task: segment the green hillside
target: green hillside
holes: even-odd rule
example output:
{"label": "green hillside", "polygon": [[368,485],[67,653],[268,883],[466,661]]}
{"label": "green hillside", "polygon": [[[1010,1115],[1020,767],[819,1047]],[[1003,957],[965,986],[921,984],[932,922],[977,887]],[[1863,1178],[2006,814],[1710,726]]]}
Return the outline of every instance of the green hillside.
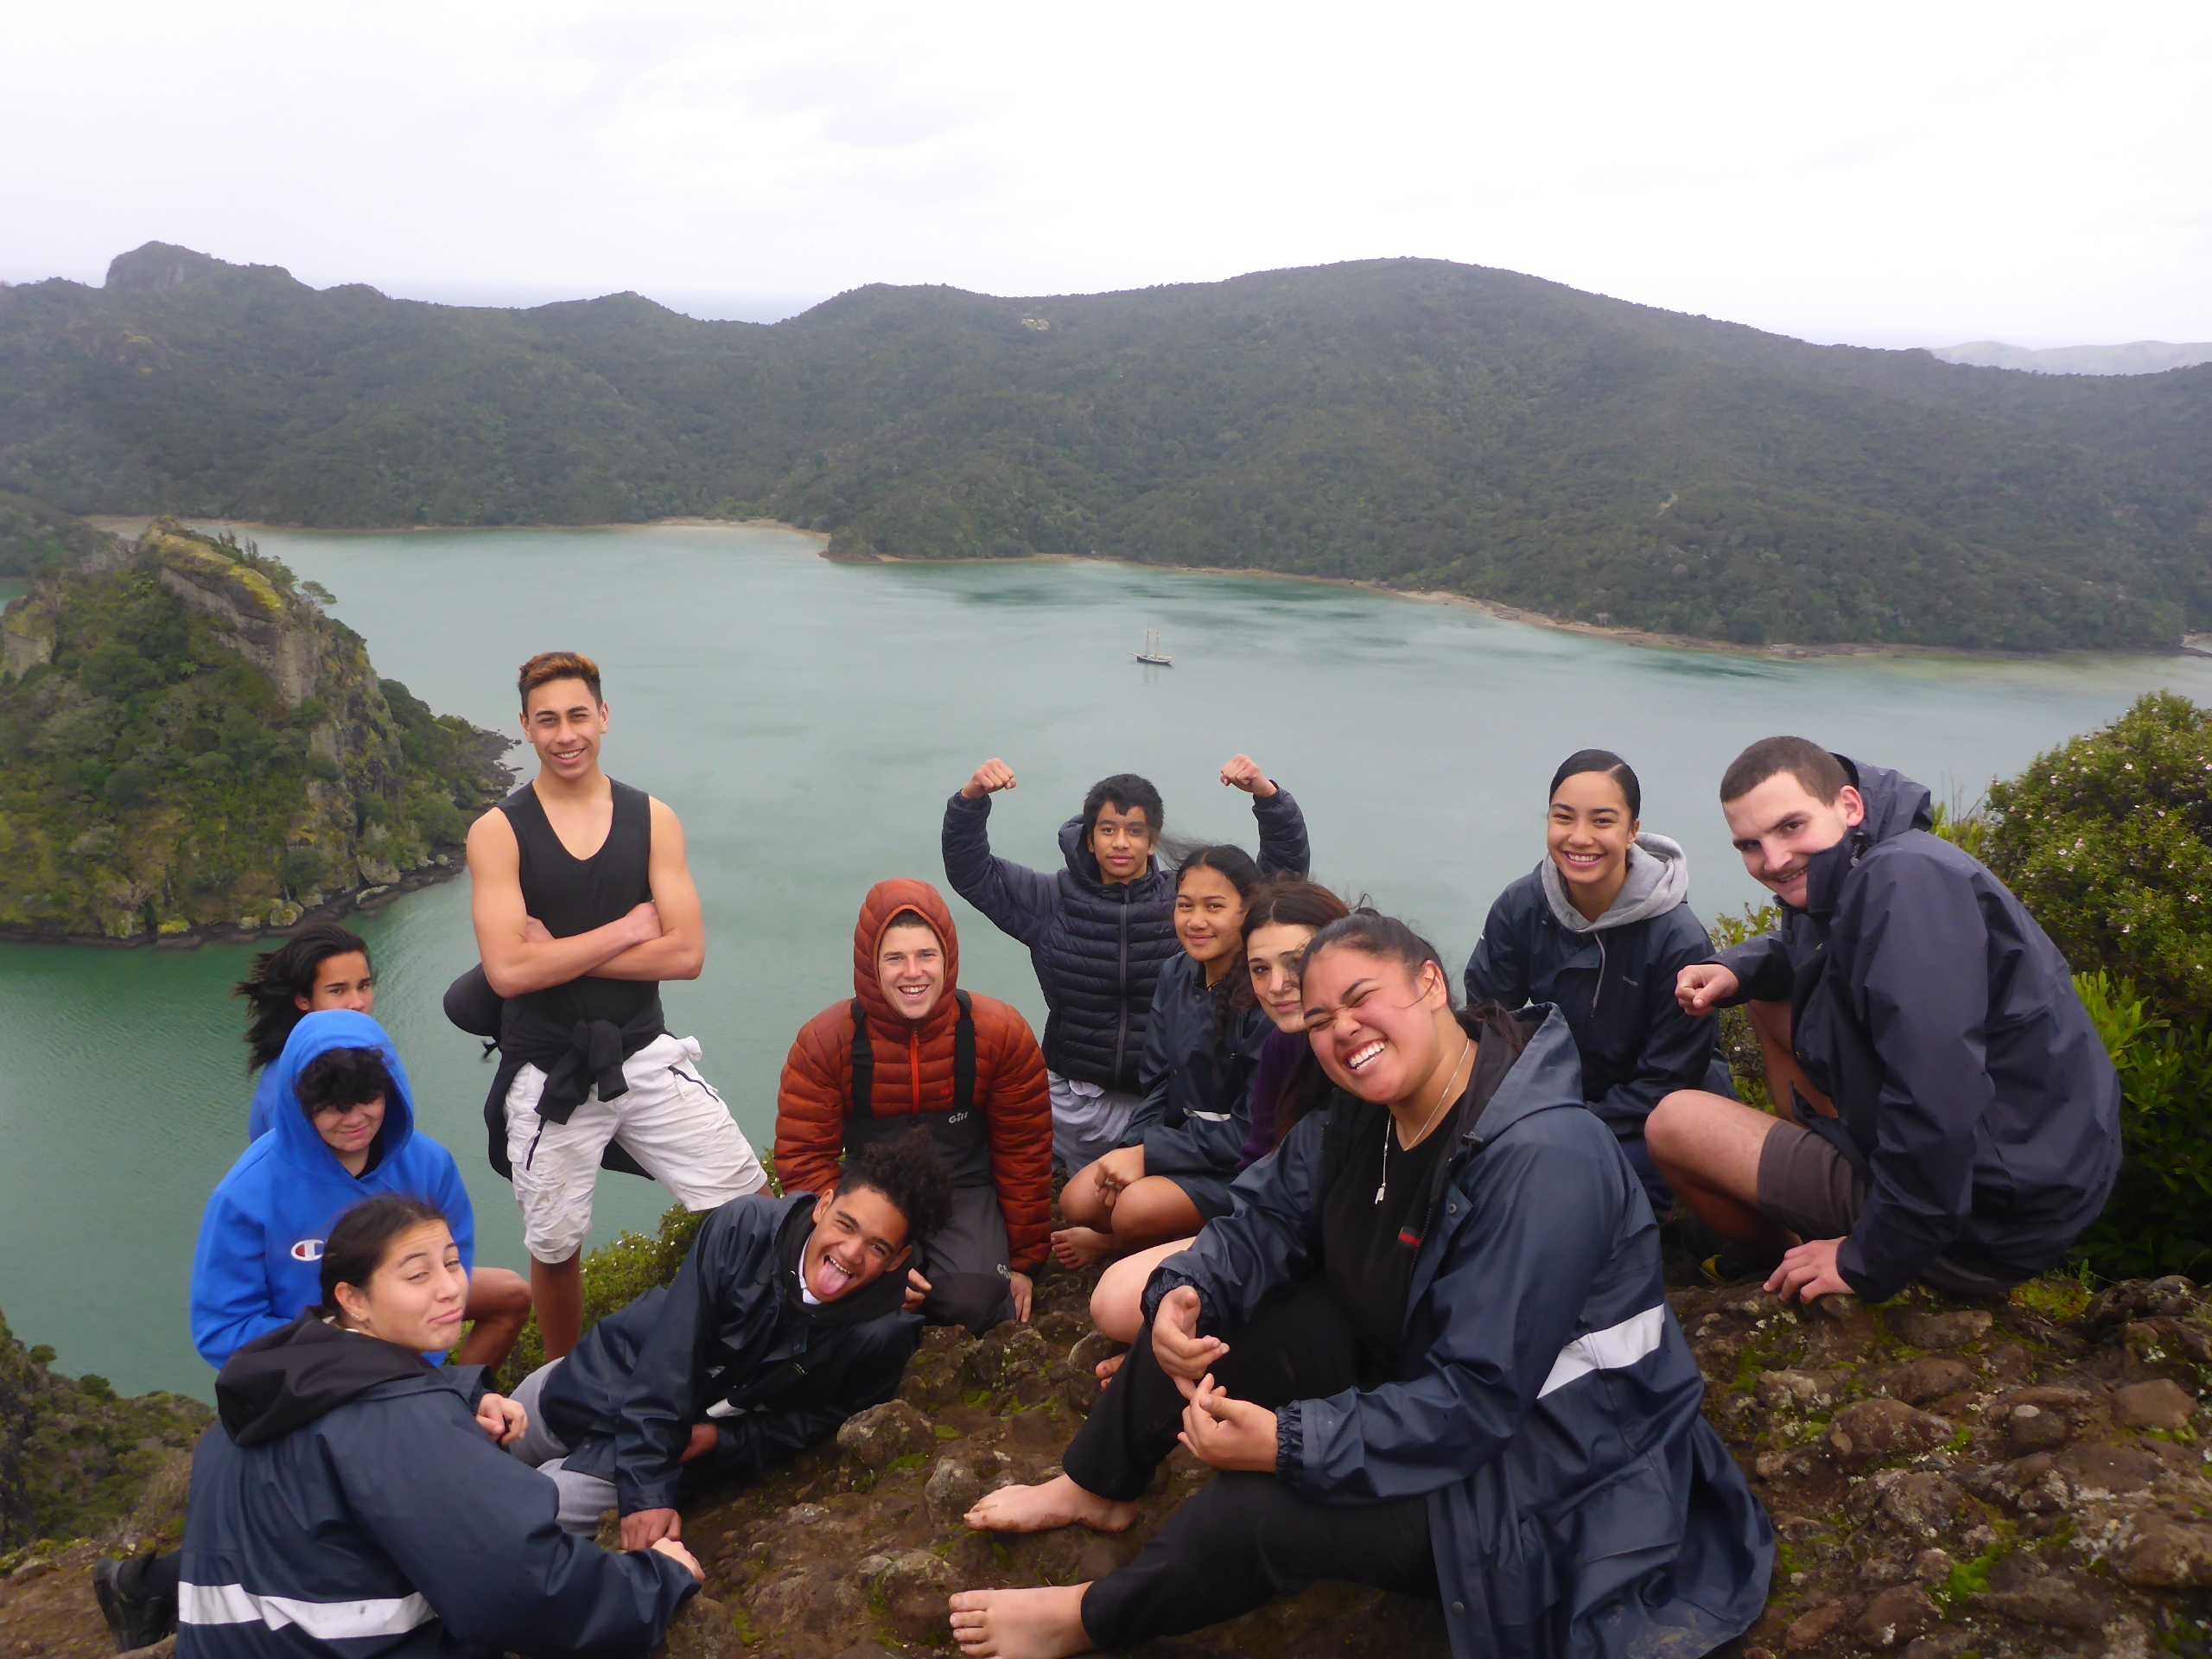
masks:
{"label": "green hillside", "polygon": [[19,938],[104,938],[125,940],[289,925],[315,908],[454,867],[471,817],[503,791],[505,740],[432,712],[398,683],[377,678],[359,635],[322,615],[283,564],[233,539],[194,536],[163,518],[130,548],[111,542],[101,557],[46,574],[0,618],[0,936]]}
{"label": "green hillside", "polygon": [[2023,648],[2162,646],[2212,621],[2212,366],[2129,378],[2061,378],[1946,365],[1926,353],[1828,348],[1604,298],[1515,274],[1428,261],[1370,262],[1102,296],[1019,301],[937,289],[862,288],[775,327],[690,320],[630,294],[515,313],[391,301],[359,285],[315,291],[284,274],[152,245],[117,260],[101,289],[57,281],[0,290],[0,485],[79,512],[160,511],[329,526],[633,520],[677,513],[767,514],[833,533],[833,555],[938,558],[1066,553],[1362,578],[1460,592],[1556,614],[1740,641],[1880,641]]}

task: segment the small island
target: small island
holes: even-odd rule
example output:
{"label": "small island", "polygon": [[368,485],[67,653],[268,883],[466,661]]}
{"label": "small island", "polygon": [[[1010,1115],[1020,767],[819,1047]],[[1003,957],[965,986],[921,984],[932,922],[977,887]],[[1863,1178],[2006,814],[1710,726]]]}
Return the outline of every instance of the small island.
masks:
{"label": "small island", "polygon": [[131,944],[247,938],[321,912],[345,912],[456,872],[468,823],[510,785],[505,737],[434,712],[398,682],[378,678],[361,637],[323,613],[329,596],[248,542],[199,534],[162,517],[134,543],[47,524],[31,588],[0,616],[0,939]]}

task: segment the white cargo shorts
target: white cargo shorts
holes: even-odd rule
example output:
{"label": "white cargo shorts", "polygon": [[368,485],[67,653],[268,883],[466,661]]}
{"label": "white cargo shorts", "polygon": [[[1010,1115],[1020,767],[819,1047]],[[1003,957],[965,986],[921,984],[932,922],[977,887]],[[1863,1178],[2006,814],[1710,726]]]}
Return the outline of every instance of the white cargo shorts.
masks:
{"label": "white cargo shorts", "polygon": [[1142,1100],[1138,1095],[1108,1090],[1091,1083],[1068,1078],[1048,1070],[1047,1077],[1053,1122],[1055,1161],[1071,1176],[1117,1147]]}
{"label": "white cargo shorts", "polygon": [[611,1102],[601,1101],[596,1085],[564,1124],[543,1120],[537,1111],[547,1074],[534,1064],[521,1066],[505,1099],[507,1147],[516,1198],[524,1221],[526,1246],[534,1260],[555,1265],[575,1256],[590,1231],[601,1153],[613,1141],[688,1209],[702,1212],[766,1187],[767,1178],[753,1148],[697,1066],[702,1049],[696,1039],[663,1034],[623,1062],[626,1091]]}

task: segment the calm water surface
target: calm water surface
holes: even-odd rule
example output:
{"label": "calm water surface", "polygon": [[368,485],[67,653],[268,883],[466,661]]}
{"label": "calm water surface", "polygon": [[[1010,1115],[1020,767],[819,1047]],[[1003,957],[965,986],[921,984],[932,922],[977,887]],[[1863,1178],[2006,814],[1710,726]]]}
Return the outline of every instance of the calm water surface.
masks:
{"label": "calm water surface", "polygon": [[[381,535],[258,534],[262,545],[333,589],[380,669],[441,709],[503,728],[513,722],[513,667],[537,649],[574,645],[601,660],[613,711],[607,769],[670,802],[683,816],[709,925],[706,976],[666,994],[672,1027],[702,1039],[708,1071],[758,1142],[770,1139],[778,1069],[799,1024],[850,990],[850,928],[868,885],[893,874],[943,881],[938,837],[944,798],[986,757],[1003,755],[1022,781],[993,813],[998,849],[1039,867],[1058,862],[1053,833],[1096,776],[1135,769],[1162,787],[1172,834],[1252,842],[1249,810],[1214,779],[1222,760],[1248,750],[1306,808],[1320,877],[1420,921],[1456,961],[1470,948],[1491,898],[1540,856],[1544,785],[1561,756],[1586,744],[1618,747],[1643,776],[1646,825],[1688,844],[1698,907],[1707,917],[1756,896],[1726,844],[1712,790],[1728,758],[1756,735],[1796,729],[1962,798],[2160,685],[2212,702],[2212,660],[2110,658],[2024,664],[1921,659],[1792,663],[1633,648],[1324,586],[1080,565],[832,567],[807,537],[758,530],[652,529]],[[125,1388],[210,1389],[185,1328],[190,1257],[204,1198],[240,1150],[248,1096],[237,1007],[224,995],[250,953],[216,946],[183,953],[0,947],[0,1306],[16,1332]],[[511,1192],[486,1166],[480,1107],[491,1070],[437,1013],[443,985],[473,959],[464,883],[423,892],[363,922],[383,981],[378,1006],[415,1077],[423,1127],[454,1150],[476,1200],[483,1259],[525,1267]],[[961,906],[964,982],[1043,1015],[1024,952]],[[659,1189],[615,1175],[602,1179],[594,1242],[658,1215]],[[1147,626],[1162,630],[1173,669],[1141,669],[1128,656]]]}

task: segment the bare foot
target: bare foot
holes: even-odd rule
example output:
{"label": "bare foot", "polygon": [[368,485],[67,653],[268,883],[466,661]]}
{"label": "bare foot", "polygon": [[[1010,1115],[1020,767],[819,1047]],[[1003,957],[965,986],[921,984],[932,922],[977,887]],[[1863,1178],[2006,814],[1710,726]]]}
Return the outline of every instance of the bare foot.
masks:
{"label": "bare foot", "polygon": [[1087,1586],[960,1592],[950,1598],[950,1626],[962,1652],[979,1659],[1063,1659],[1096,1650],[1081,1622],[1081,1605]]}
{"label": "bare foot", "polygon": [[1132,1524],[1139,1512],[1135,1503],[1110,1501],[1084,1490],[1064,1474],[1041,1485],[1002,1487],[983,1497],[965,1516],[966,1523],[975,1529],[1015,1533],[1046,1531],[1078,1523],[1100,1532],[1122,1532]]}
{"label": "bare foot", "polygon": [[1111,1235],[1087,1227],[1071,1227],[1054,1231],[1051,1236],[1052,1254],[1063,1267],[1079,1271],[1122,1253],[1117,1241]]}

